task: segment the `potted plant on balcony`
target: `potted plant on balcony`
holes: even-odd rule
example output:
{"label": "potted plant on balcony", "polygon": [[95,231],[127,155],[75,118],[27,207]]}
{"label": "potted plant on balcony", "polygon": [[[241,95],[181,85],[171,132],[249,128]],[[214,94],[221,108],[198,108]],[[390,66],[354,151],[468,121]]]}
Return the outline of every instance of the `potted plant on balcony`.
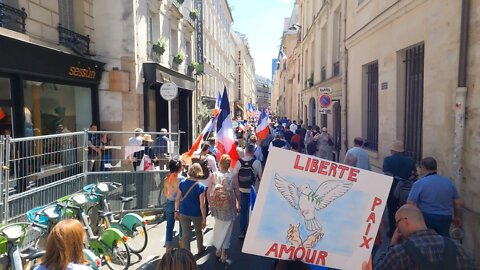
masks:
{"label": "potted plant on balcony", "polygon": [[198,17],[199,13],[198,9],[193,9],[190,13],[189,15],[192,20],[196,20]]}
{"label": "potted plant on balcony", "polygon": [[162,38],[159,38],[156,44],[153,44],[152,50],[160,55],[162,55],[165,51],[167,46],[167,42],[165,38],[164,37],[160,37]]}
{"label": "potted plant on balcony", "polygon": [[190,74],[195,70],[198,64],[195,60],[192,60],[190,64],[187,67],[187,72]]}
{"label": "potted plant on balcony", "polygon": [[186,58],[186,54],[182,51],[180,51],[175,57],[174,55],[173,62],[179,65],[181,65]]}

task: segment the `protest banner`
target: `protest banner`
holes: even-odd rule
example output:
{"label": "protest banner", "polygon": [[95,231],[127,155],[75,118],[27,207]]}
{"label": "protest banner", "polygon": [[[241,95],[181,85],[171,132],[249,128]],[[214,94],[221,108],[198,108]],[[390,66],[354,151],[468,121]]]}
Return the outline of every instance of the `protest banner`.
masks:
{"label": "protest banner", "polygon": [[286,260],[301,260],[308,264],[319,265],[340,269],[361,269],[362,261],[368,261],[380,223],[392,181],[392,177],[294,152],[270,146],[270,152],[259,189],[243,247],[243,252],[268,257]]}

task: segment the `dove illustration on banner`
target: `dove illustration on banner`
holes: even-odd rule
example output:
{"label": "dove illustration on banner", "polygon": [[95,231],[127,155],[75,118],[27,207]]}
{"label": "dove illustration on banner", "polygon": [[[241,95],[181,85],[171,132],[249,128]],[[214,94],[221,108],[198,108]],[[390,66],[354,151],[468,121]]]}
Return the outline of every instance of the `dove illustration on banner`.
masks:
{"label": "dove illustration on banner", "polygon": [[308,231],[322,231],[322,226],[315,215],[317,211],[327,207],[328,205],[348,192],[352,186],[351,181],[341,180],[328,180],[321,183],[314,192],[308,184],[304,184],[299,187],[283,178],[279,175],[275,173],[275,186],[280,193],[289,203],[292,207],[299,210],[301,215],[304,217],[305,227]]}

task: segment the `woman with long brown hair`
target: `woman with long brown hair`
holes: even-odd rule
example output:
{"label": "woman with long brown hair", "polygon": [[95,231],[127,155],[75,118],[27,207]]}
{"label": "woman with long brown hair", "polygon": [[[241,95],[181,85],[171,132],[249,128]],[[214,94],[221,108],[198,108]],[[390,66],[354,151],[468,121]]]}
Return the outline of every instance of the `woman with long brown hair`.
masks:
{"label": "woman with long brown hair", "polygon": [[88,265],[87,267],[88,262],[84,256],[83,251],[83,247],[86,237],[82,224],[78,220],[72,219],[64,220],[54,226],[47,239],[46,250],[46,254],[41,260],[41,264],[37,266],[34,270],[92,270]]}

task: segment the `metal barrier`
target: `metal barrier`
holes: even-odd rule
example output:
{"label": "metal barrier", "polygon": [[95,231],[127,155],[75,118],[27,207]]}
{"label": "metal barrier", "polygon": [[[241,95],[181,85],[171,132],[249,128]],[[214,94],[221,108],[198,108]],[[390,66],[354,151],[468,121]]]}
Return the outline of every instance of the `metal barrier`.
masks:
{"label": "metal barrier", "polygon": [[123,184],[122,190],[112,193],[112,209],[120,209],[120,204],[114,201],[120,196],[133,196],[137,199],[127,205],[127,209],[141,209],[159,207],[160,182],[165,176],[169,157],[179,155],[179,133],[166,133],[144,132],[142,136],[150,141],[140,145],[137,136],[142,134],[135,134],[131,132],[101,131],[85,131],[24,138],[0,137],[0,185],[2,192],[0,192],[0,218],[3,223],[19,221],[28,210],[54,201],[59,198],[77,192],[88,183],[103,181],[115,181]]}

